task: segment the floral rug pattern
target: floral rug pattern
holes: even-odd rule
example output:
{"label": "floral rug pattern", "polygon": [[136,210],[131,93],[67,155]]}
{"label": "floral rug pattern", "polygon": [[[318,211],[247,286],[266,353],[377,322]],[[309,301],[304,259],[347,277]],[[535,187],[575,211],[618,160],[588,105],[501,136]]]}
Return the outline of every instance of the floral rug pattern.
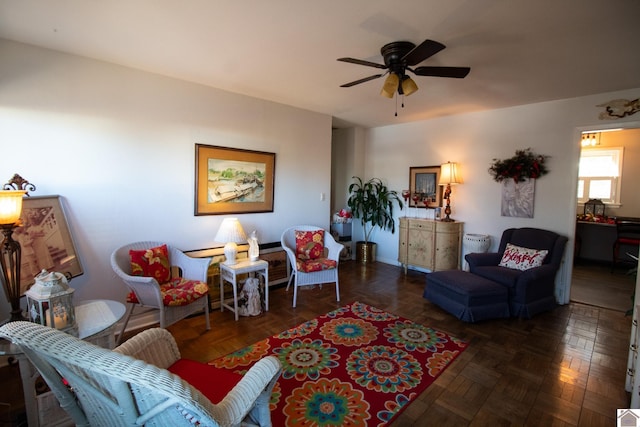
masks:
{"label": "floral rug pattern", "polygon": [[271,355],[278,357],[283,366],[282,375],[274,388],[271,401],[272,421],[274,426],[330,427],[337,426],[385,426],[434,381],[466,347],[466,343],[446,334],[368,305],[355,302],[208,363],[217,367],[231,369],[241,374],[246,372],[251,365],[264,356]]}

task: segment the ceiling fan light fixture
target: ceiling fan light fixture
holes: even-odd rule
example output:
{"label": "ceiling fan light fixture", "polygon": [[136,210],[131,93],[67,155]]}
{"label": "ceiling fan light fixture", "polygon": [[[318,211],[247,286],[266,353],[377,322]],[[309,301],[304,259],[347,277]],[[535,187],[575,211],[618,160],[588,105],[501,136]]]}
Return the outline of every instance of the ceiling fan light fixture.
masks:
{"label": "ceiling fan light fixture", "polygon": [[398,88],[399,82],[399,78],[397,74],[393,73],[389,73],[384,83],[380,94],[388,98],[393,98]]}
{"label": "ceiling fan light fixture", "polygon": [[402,82],[402,91],[405,96],[409,96],[410,95],[418,90],[418,86],[417,85],[410,77],[406,76],[405,75],[405,79]]}

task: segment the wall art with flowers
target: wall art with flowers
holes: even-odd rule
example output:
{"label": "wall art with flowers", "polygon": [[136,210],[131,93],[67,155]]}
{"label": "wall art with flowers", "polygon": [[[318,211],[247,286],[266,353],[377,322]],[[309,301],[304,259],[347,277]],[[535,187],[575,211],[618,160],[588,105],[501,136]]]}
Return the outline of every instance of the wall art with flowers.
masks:
{"label": "wall art with flowers", "polygon": [[502,184],[501,211],[501,216],[514,217],[533,218],[534,208],[535,184],[536,179],[548,173],[548,170],[545,163],[548,156],[534,153],[531,149],[516,150],[515,156],[504,160],[494,159],[488,171],[495,181]]}

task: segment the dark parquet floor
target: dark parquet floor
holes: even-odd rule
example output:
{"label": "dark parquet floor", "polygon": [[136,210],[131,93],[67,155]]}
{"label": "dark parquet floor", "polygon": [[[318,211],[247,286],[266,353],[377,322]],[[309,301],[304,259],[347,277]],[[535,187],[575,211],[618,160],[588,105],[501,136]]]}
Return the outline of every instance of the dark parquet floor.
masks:
{"label": "dark parquet floor", "polygon": [[459,321],[422,297],[425,281],[425,273],[410,271],[406,276],[401,268],[381,263],[365,266],[352,262],[340,264],[341,302],[337,304],[333,285],[299,291],[297,308],[291,308],[292,292],[279,287],[270,293],[270,311],[258,317],[242,318],[235,323],[232,313],[216,311],[212,316],[212,330],[205,333],[202,316],[192,318],[170,327],[184,356],[202,361],[209,361],[353,301],[363,302],[451,334],[470,343],[469,348],[394,422],[392,426],[610,426],[615,425],[616,409],[629,407],[629,395],[624,389],[627,354],[631,319],[621,312],[577,303],[562,306],[529,320],[507,319],[468,324]]}
{"label": "dark parquet floor", "polygon": [[[340,264],[341,302],[336,302],[333,284],[299,291],[297,308],[292,308],[292,291],[285,291],[284,286],[270,291],[270,311],[256,317],[241,317],[236,323],[231,312],[215,310],[211,315],[212,330],[205,332],[203,315],[195,316],[168,327],[177,340],[183,356],[206,362],[354,301],[360,301],[443,331],[471,343],[468,349],[424,392],[403,413],[391,426],[615,426],[616,409],[628,407],[630,398],[624,387],[631,319],[620,311],[574,302],[530,319],[506,319],[486,321],[476,324],[463,323],[426,300],[422,296],[426,274],[410,270],[406,276],[401,268],[381,263],[365,266],[349,261]],[[11,367],[0,369],[1,388],[13,396],[21,396],[19,377]]]}

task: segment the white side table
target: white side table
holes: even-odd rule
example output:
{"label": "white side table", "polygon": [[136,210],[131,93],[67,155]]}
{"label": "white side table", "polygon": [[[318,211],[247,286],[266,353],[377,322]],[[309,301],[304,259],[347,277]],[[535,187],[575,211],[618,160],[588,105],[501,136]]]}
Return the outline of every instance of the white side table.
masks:
{"label": "white side table", "polygon": [[[238,308],[237,279],[237,275],[252,273],[263,276],[264,280],[265,304],[265,311],[269,311],[269,291],[268,274],[269,262],[262,260],[252,261],[248,260],[240,261],[233,265],[228,265],[223,262],[220,265],[220,288],[221,312],[225,307],[234,312],[236,322],[238,319]],[[225,281],[229,282],[232,286],[233,294],[233,307],[225,303],[224,298],[224,285]]]}
{"label": "white side table", "polygon": [[115,346],[115,325],[123,316],[126,310],[125,305],[119,302],[111,300],[89,300],[78,303],[75,307],[76,318],[78,325],[78,332],[79,338],[105,348],[113,349]]}

